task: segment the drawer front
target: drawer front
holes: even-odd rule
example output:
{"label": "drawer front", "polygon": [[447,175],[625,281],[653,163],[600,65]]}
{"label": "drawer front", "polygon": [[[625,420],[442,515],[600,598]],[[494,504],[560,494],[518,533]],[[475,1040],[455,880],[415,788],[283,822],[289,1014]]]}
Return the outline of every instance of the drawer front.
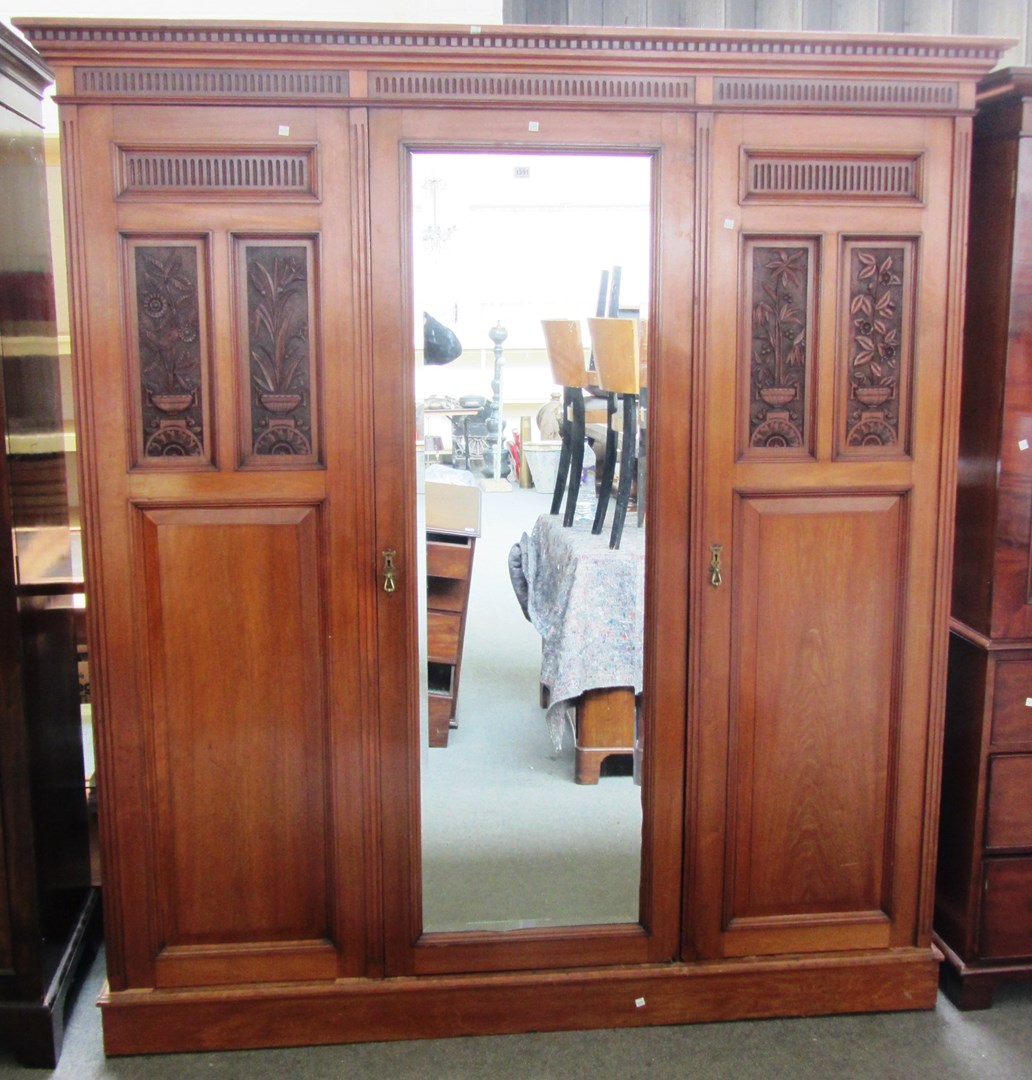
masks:
{"label": "drawer front", "polygon": [[986,847],[994,849],[1032,848],[1032,754],[996,755],[990,759],[988,807],[986,833]]}
{"label": "drawer front", "polygon": [[469,542],[459,543],[427,542],[427,575],[434,576],[465,579],[469,577],[472,561],[472,546]]}
{"label": "drawer front", "polygon": [[1008,660],[1000,659],[996,666],[993,703],[992,739],[994,746],[1018,743],[1032,743],[1032,660]]}
{"label": "drawer front", "polygon": [[1009,859],[1002,858],[986,860],[982,916],[982,929],[979,953],[983,959],[996,959],[1023,958],[1032,956],[1032,858]]}
{"label": "drawer front", "polygon": [[428,660],[454,664],[458,660],[461,622],[461,615],[441,612],[429,612],[427,621],[428,627]]}
{"label": "drawer front", "polygon": [[468,582],[458,579],[438,576],[428,577],[427,600],[428,609],[461,613],[465,609],[468,595]]}

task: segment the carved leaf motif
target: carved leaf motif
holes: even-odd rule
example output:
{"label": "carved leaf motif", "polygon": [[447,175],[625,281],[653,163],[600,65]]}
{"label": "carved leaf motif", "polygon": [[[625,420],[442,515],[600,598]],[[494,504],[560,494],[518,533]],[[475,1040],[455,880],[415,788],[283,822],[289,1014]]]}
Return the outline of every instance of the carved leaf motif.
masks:
{"label": "carved leaf motif", "polygon": [[849,308],[852,324],[848,420],[849,426],[848,444],[852,447],[875,447],[882,450],[899,444],[899,421],[900,352],[902,343],[902,288],[905,247],[889,248],[852,248]]}
{"label": "carved leaf motif", "polygon": [[853,298],[851,305],[851,312],[855,314],[859,313],[870,316],[873,312],[872,305],[869,297],[865,294],[859,294]]}
{"label": "carved leaf motif", "polygon": [[256,457],[312,455],[312,415],[309,337],[309,250],[305,246],[248,244],[246,248],[246,272],[248,315],[248,354],[250,362],[252,454]]}
{"label": "carved leaf motif", "polygon": [[877,266],[877,261],[870,253],[860,252],[857,255],[861,268],[857,276],[858,280],[866,280],[874,276]]}

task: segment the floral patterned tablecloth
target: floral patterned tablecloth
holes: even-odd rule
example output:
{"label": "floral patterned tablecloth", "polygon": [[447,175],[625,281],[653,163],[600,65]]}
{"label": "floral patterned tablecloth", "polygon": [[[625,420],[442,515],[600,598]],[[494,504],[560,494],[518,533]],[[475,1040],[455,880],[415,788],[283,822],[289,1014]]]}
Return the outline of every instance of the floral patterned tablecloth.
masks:
{"label": "floral patterned tablecloth", "polygon": [[545,718],[555,747],[561,749],[566,716],[584,690],[631,685],[637,695],[642,689],[645,530],[628,521],[618,550],[609,549],[609,529],[594,537],[588,521],[564,529],[558,516],[540,515],[530,535],[524,534],[521,540],[523,568],[528,585],[528,617],[543,638],[541,681],[550,691],[550,702]]}

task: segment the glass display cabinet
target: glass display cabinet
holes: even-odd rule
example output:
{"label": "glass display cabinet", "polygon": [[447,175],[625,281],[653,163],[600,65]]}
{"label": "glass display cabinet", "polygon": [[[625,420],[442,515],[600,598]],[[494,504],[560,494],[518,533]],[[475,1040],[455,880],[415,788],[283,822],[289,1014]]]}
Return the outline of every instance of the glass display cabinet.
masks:
{"label": "glass display cabinet", "polygon": [[40,97],[53,77],[37,55],[11,32],[0,26],[0,425],[0,735],[0,1036],[26,1064],[54,1067],[60,1050],[64,1011],[75,973],[98,943],[99,901],[92,879],[79,672],[84,639],[84,602],[76,472],[68,371],[62,373],[57,339]]}

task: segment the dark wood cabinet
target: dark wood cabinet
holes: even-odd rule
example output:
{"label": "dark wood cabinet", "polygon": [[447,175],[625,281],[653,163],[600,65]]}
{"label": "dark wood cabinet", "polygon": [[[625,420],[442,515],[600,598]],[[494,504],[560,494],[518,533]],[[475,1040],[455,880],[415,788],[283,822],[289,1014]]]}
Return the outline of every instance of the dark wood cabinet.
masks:
{"label": "dark wood cabinet", "polygon": [[5,28],[0,27],[0,428],[0,1037],[24,1064],[54,1068],[59,1057],[68,993],[81,963],[96,947],[100,905],[92,886],[77,656],[77,615],[71,594],[83,592],[70,567],[71,537],[60,390],[41,121],[41,94],[52,78],[39,56]]}
{"label": "dark wood cabinet", "polygon": [[[939,968],[931,937],[938,780],[945,687],[970,138],[975,82],[995,65],[1004,44],[984,39],[575,28],[418,28],[23,21],[22,26],[56,71],[62,117],[84,485],[90,640],[100,752],[109,987],[102,1001],[107,1051],[124,1053],[933,1007]],[[649,170],[649,426],[641,760],[642,843],[637,920],[431,933],[423,927],[420,838],[420,549],[427,541],[416,514],[411,159],[424,151],[642,156]],[[441,662],[455,658],[462,618],[437,608]],[[998,830],[1013,833],[1013,777],[1004,778]],[[274,342],[290,341],[290,363],[269,364]],[[384,556],[394,553],[397,588],[385,589]]]}
{"label": "dark wood cabinet", "polygon": [[988,76],[981,84],[974,140],[951,645],[947,704],[935,929],[945,955],[943,987],[960,1008],[989,1007],[994,987],[1001,979],[1032,976],[1032,593],[1032,227],[1032,71],[1013,69]]}

